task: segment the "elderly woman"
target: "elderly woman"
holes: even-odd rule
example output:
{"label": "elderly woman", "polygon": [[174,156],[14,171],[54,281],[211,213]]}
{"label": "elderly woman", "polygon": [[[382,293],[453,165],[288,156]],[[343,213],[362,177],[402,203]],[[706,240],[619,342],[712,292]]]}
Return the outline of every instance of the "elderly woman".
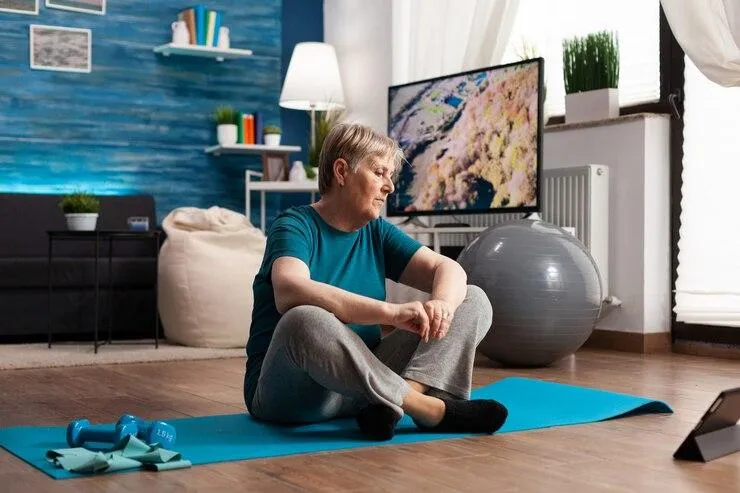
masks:
{"label": "elderly woman", "polygon": [[[342,124],[333,128],[324,142],[319,161],[319,202],[292,208],[281,214],[269,230],[263,263],[254,283],[254,312],[248,344],[244,391],[247,408],[256,419],[285,423],[307,423],[354,415],[361,431],[375,440],[392,439],[396,423],[406,412],[420,429],[436,432],[496,432],[507,418],[507,409],[495,400],[469,400],[475,349],[492,323],[492,308],[482,289],[466,285],[466,274],[457,263],[426,248],[380,216],[386,198],[394,189],[392,178],[404,156],[395,141],[359,124]],[[431,293],[431,301],[396,304],[385,302],[385,278]],[[381,324],[397,329],[381,338]]]}

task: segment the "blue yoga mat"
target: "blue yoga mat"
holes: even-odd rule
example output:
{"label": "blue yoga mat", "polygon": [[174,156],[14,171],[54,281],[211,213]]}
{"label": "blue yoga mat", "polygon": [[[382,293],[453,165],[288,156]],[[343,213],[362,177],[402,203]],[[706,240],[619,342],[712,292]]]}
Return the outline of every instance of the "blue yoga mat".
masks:
{"label": "blue yoga mat", "polygon": [[[182,453],[183,458],[191,461],[193,465],[258,458],[273,457],[314,452],[351,449],[381,445],[413,443],[470,436],[470,434],[442,434],[420,433],[407,415],[400,423],[396,435],[390,442],[376,442],[367,440],[359,433],[353,419],[344,419],[318,424],[294,427],[270,425],[252,420],[246,413],[167,420],[177,429],[177,443],[172,449]],[[672,413],[671,408],[663,402],[641,397],[582,387],[511,376],[473,391],[473,398],[491,398],[502,402],[509,409],[509,417],[499,433],[594,422],[643,413]],[[68,447],[65,440],[66,427],[23,426],[0,429],[0,446],[53,478],[64,479],[81,476],[56,467],[44,459],[48,450]]]}

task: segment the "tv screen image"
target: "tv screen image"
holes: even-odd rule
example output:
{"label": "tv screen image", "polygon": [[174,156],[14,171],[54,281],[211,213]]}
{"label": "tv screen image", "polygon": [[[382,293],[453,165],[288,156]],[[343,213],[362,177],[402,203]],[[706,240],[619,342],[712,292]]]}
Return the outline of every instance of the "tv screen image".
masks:
{"label": "tv screen image", "polygon": [[544,61],[538,58],[516,63],[492,67],[390,87],[388,98],[389,107],[388,134],[403,148],[406,159],[395,181],[396,189],[387,202],[388,216],[505,212],[539,212],[539,176],[541,169],[541,107]]}

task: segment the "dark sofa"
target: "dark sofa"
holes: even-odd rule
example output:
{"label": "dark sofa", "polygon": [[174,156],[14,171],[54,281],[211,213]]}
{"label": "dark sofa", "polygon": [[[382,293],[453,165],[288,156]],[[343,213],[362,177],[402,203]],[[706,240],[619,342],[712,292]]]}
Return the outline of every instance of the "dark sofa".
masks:
{"label": "dark sofa", "polygon": [[[0,342],[27,342],[46,339],[48,306],[48,230],[66,230],[66,220],[57,205],[62,196],[58,195],[0,193]],[[102,337],[107,336],[108,320],[112,314],[114,339],[154,338],[156,267],[156,251],[153,240],[145,241],[115,240],[113,244],[112,276],[113,282],[111,309],[108,304],[108,243],[101,240],[99,327]],[[54,289],[52,299],[54,340],[91,338],[94,326],[94,241],[58,241],[54,242],[52,280]],[[148,216],[151,229],[156,225],[154,198],[146,195],[99,196],[101,207],[96,229],[125,230],[127,217]]]}

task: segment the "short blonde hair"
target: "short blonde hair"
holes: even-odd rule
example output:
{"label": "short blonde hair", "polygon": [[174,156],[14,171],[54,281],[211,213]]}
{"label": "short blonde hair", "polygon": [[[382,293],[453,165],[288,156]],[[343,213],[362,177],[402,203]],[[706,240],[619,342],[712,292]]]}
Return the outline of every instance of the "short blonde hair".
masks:
{"label": "short blonde hair", "polygon": [[333,179],[333,163],[340,158],[346,161],[353,172],[358,168],[360,162],[368,156],[376,156],[381,157],[390,156],[393,161],[393,169],[394,175],[405,158],[403,152],[395,140],[379,133],[368,126],[354,123],[341,123],[336,125],[331,129],[324,142],[319,157],[318,181],[320,194],[326,193],[331,187]]}

